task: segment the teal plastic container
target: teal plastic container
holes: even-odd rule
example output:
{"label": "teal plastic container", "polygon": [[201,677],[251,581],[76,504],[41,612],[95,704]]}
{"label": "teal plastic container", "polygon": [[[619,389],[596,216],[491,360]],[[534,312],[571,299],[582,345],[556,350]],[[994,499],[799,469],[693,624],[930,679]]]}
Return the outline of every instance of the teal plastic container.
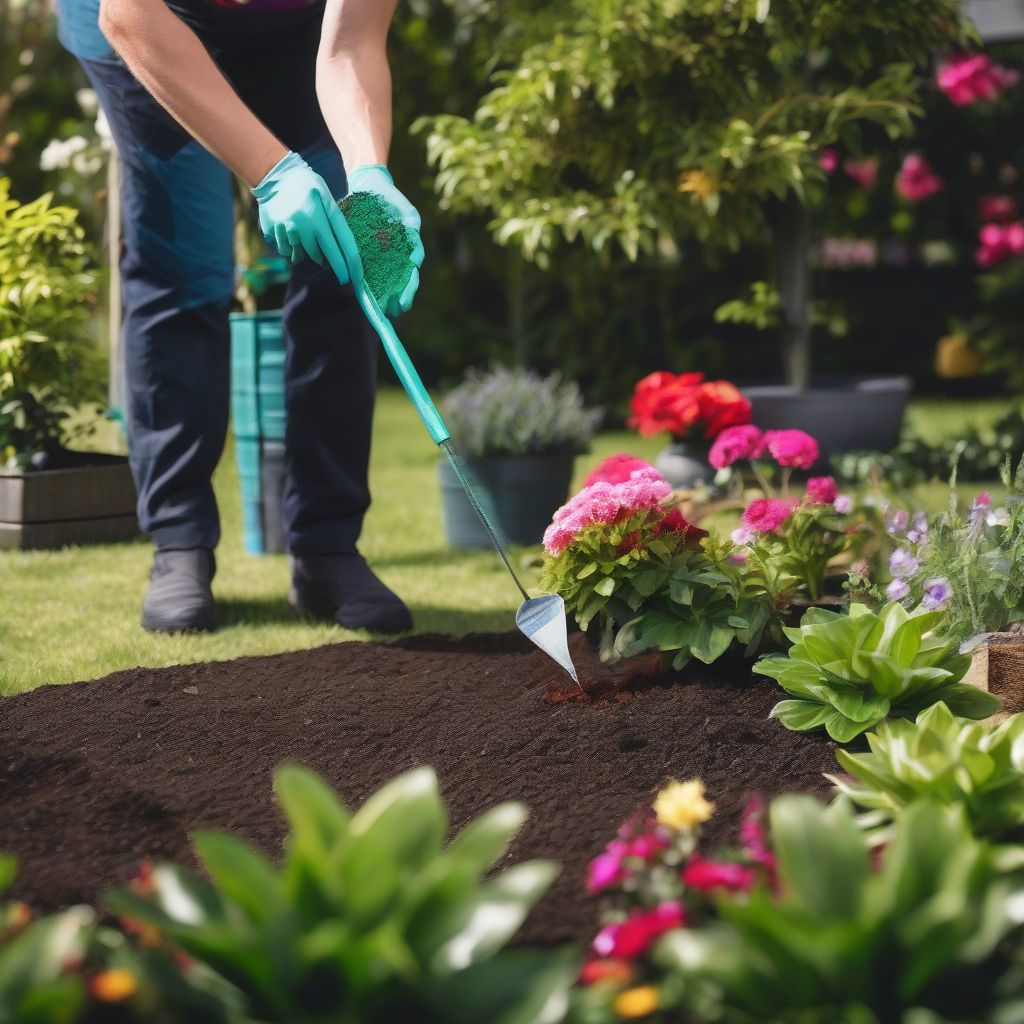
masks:
{"label": "teal plastic container", "polygon": [[283,481],[280,474],[268,472],[268,454],[273,454],[269,464],[278,466],[285,436],[285,345],[281,311],[231,314],[231,404],[237,463],[242,492],[244,545],[247,553],[258,554],[284,551],[284,537],[280,522],[281,493],[272,493]]}

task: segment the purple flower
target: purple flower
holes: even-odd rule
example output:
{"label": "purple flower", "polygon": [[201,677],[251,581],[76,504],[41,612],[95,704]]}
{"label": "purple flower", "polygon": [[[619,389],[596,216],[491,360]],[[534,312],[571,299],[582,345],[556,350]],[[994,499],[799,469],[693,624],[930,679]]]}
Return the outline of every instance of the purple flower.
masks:
{"label": "purple flower", "polygon": [[886,517],[884,523],[886,531],[890,534],[897,535],[903,532],[907,527],[909,520],[909,514],[904,510],[896,509],[890,515]]}
{"label": "purple flower", "polygon": [[921,605],[929,611],[944,610],[952,597],[952,589],[947,579],[943,578],[936,578],[926,581],[924,588]]}
{"label": "purple flower", "polygon": [[839,494],[835,499],[833,503],[833,508],[835,512],[843,515],[850,514],[853,510],[854,504],[853,500],[850,496],[843,494]]}
{"label": "purple flower", "polygon": [[907,597],[910,591],[909,586],[905,580],[900,578],[896,578],[891,581],[886,590],[886,596],[889,601],[899,601]]}
{"label": "purple flower", "polygon": [[929,527],[927,512],[919,512],[914,515],[911,525],[911,529],[907,533],[907,540],[915,544],[922,544],[927,540]]}
{"label": "purple flower", "polygon": [[741,526],[732,531],[731,538],[734,544],[741,546],[745,546],[750,544],[756,539],[756,534],[754,530],[746,526]]}
{"label": "purple flower", "polygon": [[889,568],[892,575],[900,578],[912,576],[916,573],[919,567],[919,560],[908,548],[899,548],[890,555]]}

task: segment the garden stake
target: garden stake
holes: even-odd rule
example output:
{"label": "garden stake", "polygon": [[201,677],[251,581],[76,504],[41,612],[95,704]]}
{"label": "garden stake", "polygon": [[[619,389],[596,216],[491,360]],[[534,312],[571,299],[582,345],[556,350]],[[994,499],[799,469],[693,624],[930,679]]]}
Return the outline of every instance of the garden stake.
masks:
{"label": "garden stake", "polygon": [[430,437],[443,451],[506,568],[524,599],[516,615],[516,627],[538,647],[567,671],[583,693],[568,647],[565,605],[560,595],[531,598],[513,568],[497,531],[482,506],[452,445],[450,434],[401,341],[381,307],[392,293],[401,291],[409,277],[404,268],[394,266],[399,261],[407,263],[412,248],[406,228],[398,221],[387,216],[377,197],[369,193],[355,193],[343,199],[341,206],[355,237],[364,264],[364,277],[353,285],[359,303],[376,332],[401,384],[415,407]]}

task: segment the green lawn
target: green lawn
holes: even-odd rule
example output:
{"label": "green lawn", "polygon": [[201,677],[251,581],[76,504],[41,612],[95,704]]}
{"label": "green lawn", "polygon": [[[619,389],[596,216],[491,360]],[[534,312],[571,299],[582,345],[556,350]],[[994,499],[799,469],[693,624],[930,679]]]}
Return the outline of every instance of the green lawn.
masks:
{"label": "green lawn", "polygon": [[[218,552],[219,569],[214,586],[222,629],[209,636],[154,636],[143,631],[137,623],[152,553],[146,542],[45,552],[0,553],[0,694],[16,693],[42,684],[93,678],[127,667],[169,665],[299,649],[360,636],[335,627],[296,621],[285,600],[289,574],[285,556],[249,556],[241,548],[240,503],[232,449],[228,448],[215,477],[223,521],[223,539]],[[511,629],[518,596],[495,555],[488,552],[456,553],[444,546],[436,475],[437,453],[402,394],[386,390],[378,403],[371,474],[374,502],[365,527],[362,550],[386,582],[410,603],[418,631],[452,634]],[[1003,412],[1004,404],[920,401],[911,409],[911,424],[934,438],[956,432],[972,421],[988,422]],[[577,462],[580,477],[602,456],[624,449],[651,459],[664,441],[615,431],[601,435],[592,454]],[[528,586],[536,577],[536,551],[514,552]],[[924,500],[937,505],[945,501],[944,488],[934,486]]]}

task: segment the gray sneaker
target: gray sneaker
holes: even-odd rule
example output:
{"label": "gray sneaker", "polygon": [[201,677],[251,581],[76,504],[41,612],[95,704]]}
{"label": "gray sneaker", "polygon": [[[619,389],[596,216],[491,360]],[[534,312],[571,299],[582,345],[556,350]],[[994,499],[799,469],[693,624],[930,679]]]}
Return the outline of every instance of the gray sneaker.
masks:
{"label": "gray sneaker", "polygon": [[211,584],[216,568],[213,551],[203,548],[173,550],[160,550],[156,552],[150,576],[149,588],[144,601],[141,623],[145,630],[172,633],[214,630],[214,605]]}

